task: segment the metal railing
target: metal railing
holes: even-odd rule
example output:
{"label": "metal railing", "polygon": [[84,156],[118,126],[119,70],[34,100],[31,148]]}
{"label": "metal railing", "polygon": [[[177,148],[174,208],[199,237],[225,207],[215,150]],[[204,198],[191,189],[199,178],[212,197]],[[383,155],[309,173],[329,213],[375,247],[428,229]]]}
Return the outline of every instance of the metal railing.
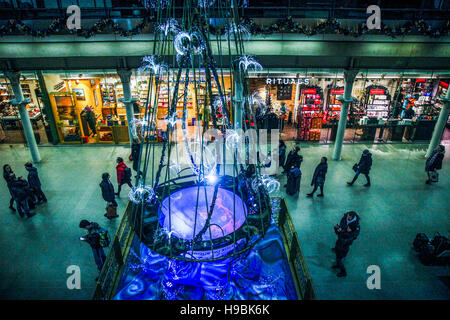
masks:
{"label": "metal railing", "polygon": [[[134,232],[130,219],[132,215],[133,204],[129,202],[126,208],[120,225],[116,233],[104,265],[98,279],[93,297],[94,300],[109,300],[114,298],[116,292],[121,278],[124,265],[130,251],[131,244],[134,237]],[[310,300],[315,299],[315,295],[308,269],[305,261],[303,255],[295,228],[290,215],[284,198],[280,198],[280,209],[277,222],[279,228],[282,235],[284,245],[296,291],[299,300]]]}
{"label": "metal railing", "polygon": [[312,285],[312,281],[303,255],[295,228],[284,198],[280,198],[280,209],[277,223],[282,235],[285,248],[298,297],[302,300],[311,300],[315,299],[315,293]]}
{"label": "metal railing", "polygon": [[94,300],[111,300],[114,296],[120,281],[124,265],[129,252],[134,235],[134,231],[130,222],[131,212],[134,205],[129,201],[128,204],[124,212],[124,214],[118,229],[111,244],[111,246],[105,262],[98,278],[93,297]]}

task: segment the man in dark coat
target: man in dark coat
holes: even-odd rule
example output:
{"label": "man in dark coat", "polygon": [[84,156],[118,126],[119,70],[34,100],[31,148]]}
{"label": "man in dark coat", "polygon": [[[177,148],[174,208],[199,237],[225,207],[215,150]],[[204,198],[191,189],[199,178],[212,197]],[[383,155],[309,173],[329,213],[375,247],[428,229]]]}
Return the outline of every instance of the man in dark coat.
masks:
{"label": "man in dark coat", "polygon": [[334,230],[338,237],[335,246],[332,250],[336,253],[336,263],[332,267],[340,270],[337,276],[342,277],[347,276],[346,271],[342,261],[348,253],[350,246],[353,242],[358,236],[360,232],[359,217],[356,212],[352,211],[345,213],[339,224],[334,227]]}
{"label": "man in dark coat", "polygon": [[110,176],[109,173],[103,173],[102,176],[102,182],[98,185],[100,185],[103,199],[107,202],[112,204],[117,207],[118,206],[116,201],[115,200],[114,186],[113,185],[110,180]]}
{"label": "man in dark coat", "polygon": [[289,152],[289,153],[287,157],[286,162],[284,166],[284,172],[282,173],[288,173],[289,170],[293,167],[295,167],[300,168],[303,158],[302,156],[298,154],[300,147],[296,146]]}
{"label": "man in dark coat", "polygon": [[[141,145],[140,141],[136,138],[133,138],[133,140],[131,148],[131,159],[133,162],[133,170],[137,172],[138,170],[139,161]],[[139,175],[142,175],[142,173],[140,170]]]}
{"label": "man in dark coat", "polygon": [[371,186],[371,182],[370,179],[369,174],[372,164],[372,154],[367,149],[363,151],[363,152],[359,162],[357,166],[357,169],[354,177],[352,181],[346,183],[350,186],[352,186],[357,179],[358,177],[361,173],[365,175],[367,182],[364,186],[369,187]]}
{"label": "man in dark coat", "polygon": [[47,199],[41,188],[41,183],[38,175],[37,168],[33,167],[32,163],[28,162],[25,165],[25,167],[28,172],[28,183],[31,188],[32,188],[33,192],[39,203],[47,202]]}
{"label": "man in dark coat", "polygon": [[24,212],[28,218],[32,217],[34,215],[30,211],[29,203],[30,197],[30,189],[28,183],[22,177],[18,177],[20,178],[14,180],[11,184],[11,189],[13,193],[13,196],[16,202],[17,209],[21,217],[24,217]]}
{"label": "man in dark coat", "polygon": [[431,172],[442,169],[442,163],[444,158],[445,148],[443,145],[439,145],[432,153],[428,159],[426,161],[425,171],[427,172],[428,178],[426,182],[426,184],[430,184],[432,182],[431,179],[431,175],[430,177]]}
{"label": "man in dark coat", "polygon": [[310,193],[306,195],[309,197],[312,197],[317,189],[320,187],[321,193],[316,196],[320,197],[324,197],[323,190],[324,184],[328,166],[327,163],[327,158],[322,156],[321,161],[321,162],[316,168],[311,182],[311,186],[315,185],[314,186],[314,190]]}

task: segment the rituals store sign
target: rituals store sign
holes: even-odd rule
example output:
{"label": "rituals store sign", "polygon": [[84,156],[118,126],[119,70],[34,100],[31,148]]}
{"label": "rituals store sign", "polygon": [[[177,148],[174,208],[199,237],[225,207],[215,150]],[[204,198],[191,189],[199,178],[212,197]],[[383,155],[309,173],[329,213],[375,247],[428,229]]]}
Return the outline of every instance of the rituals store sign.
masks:
{"label": "rituals store sign", "polygon": [[269,85],[277,85],[282,84],[286,85],[291,84],[305,85],[309,85],[310,81],[310,79],[308,78],[266,78],[266,84]]}

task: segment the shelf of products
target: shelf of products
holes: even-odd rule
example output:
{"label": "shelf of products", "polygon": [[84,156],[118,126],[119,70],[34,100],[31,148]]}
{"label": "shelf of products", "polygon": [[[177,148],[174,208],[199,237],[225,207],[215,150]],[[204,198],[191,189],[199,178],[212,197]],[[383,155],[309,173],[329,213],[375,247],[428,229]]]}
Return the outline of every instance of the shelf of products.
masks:
{"label": "shelf of products", "polygon": [[366,115],[369,117],[375,117],[380,118],[387,119],[389,115],[390,97],[386,88],[367,88],[366,103],[365,102]]}
{"label": "shelf of products", "polygon": [[339,119],[340,114],[342,105],[341,101],[337,99],[338,97],[343,95],[344,93],[344,88],[342,87],[335,87],[337,88],[332,88],[328,91],[327,108],[327,119]]}

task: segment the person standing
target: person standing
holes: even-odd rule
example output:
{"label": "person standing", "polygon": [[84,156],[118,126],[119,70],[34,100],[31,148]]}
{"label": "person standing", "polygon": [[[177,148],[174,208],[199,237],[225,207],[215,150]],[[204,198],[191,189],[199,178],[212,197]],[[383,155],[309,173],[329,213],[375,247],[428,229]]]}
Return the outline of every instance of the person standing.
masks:
{"label": "person standing", "polygon": [[88,231],[88,234],[80,238],[81,241],[85,241],[91,246],[95,262],[99,271],[101,271],[104,263],[106,259],[106,256],[103,248],[109,246],[109,241],[107,231],[100,227],[98,223],[94,222],[90,222],[87,220],[81,220],[79,226],[79,227]]}
{"label": "person standing", "polygon": [[279,154],[279,167],[283,167],[284,168],[286,157],[286,151],[287,147],[284,141],[280,139],[279,144],[278,150]]}
{"label": "person standing", "polygon": [[103,173],[102,176],[102,181],[99,185],[101,189],[103,199],[107,202],[107,208],[106,206],[107,213],[104,215],[109,219],[118,217],[116,209],[118,206],[117,202],[115,200],[115,196],[113,184],[111,182],[109,173]]}
{"label": "person standing", "polygon": [[358,236],[360,232],[359,217],[356,212],[350,211],[345,213],[341,220],[339,224],[338,224],[333,228],[338,237],[335,246],[332,250],[335,252],[336,258],[336,263],[331,267],[339,269],[338,277],[343,277],[347,275],[345,267],[343,263],[343,259],[345,258],[349,251],[350,246],[353,242]]}
{"label": "person standing", "polygon": [[5,164],[3,167],[3,176],[7,184],[7,186],[11,196],[9,207],[11,210],[15,212],[16,210],[14,207],[14,200],[15,202],[14,196],[12,190],[12,183],[15,179],[15,175],[10,166],[11,165]]}
{"label": "person standing", "polygon": [[350,186],[352,186],[357,179],[358,177],[361,173],[365,175],[367,182],[364,186],[366,187],[370,187],[371,185],[369,174],[372,164],[372,155],[369,151],[369,150],[365,149],[362,154],[359,162],[357,166],[355,175],[352,181],[346,183]]}
{"label": "person standing", "polygon": [[120,197],[121,188],[123,184],[127,184],[130,188],[134,188],[133,187],[131,183],[131,171],[126,165],[121,157],[118,157],[116,160],[117,164],[116,168],[118,185],[118,191],[115,195],[119,196]]}
{"label": "person standing", "polygon": [[296,167],[300,168],[303,158],[302,156],[298,154],[300,148],[299,146],[295,146],[288,154],[286,162],[284,166],[284,172],[282,173],[288,173],[288,169],[289,171],[292,167]]}
{"label": "person standing", "polygon": [[311,184],[314,188],[312,192],[306,195],[309,197],[312,197],[317,189],[320,187],[320,189],[321,193],[316,196],[320,197],[324,197],[323,190],[324,184],[328,166],[327,163],[327,159],[326,157],[322,157],[320,162],[315,169]]}
{"label": "person standing", "polygon": [[290,195],[293,195],[299,192],[300,187],[301,175],[301,170],[297,167],[292,167],[290,171],[289,172],[286,187],[286,193]]}
{"label": "person standing", "polygon": [[30,212],[29,200],[31,203],[30,195],[29,186],[27,182],[21,176],[12,182],[11,186],[14,198],[16,202],[17,209],[21,217],[24,217],[24,213],[29,218],[35,215]]}
{"label": "person standing", "polygon": [[32,163],[28,162],[25,164],[25,168],[28,172],[28,176],[27,180],[30,187],[32,189],[35,196],[37,198],[38,204],[40,204],[44,202],[47,202],[47,199],[41,188],[41,183],[38,175],[37,168],[33,167]]}
{"label": "person standing", "polygon": [[[137,172],[138,172],[139,161],[141,146],[141,144],[138,138],[134,137],[133,140],[131,148],[131,159],[129,160],[133,161],[133,170]],[[137,177],[143,174],[142,173],[141,170],[138,175],[135,177]]]}
{"label": "person standing", "polygon": [[429,158],[426,160],[425,171],[427,172],[428,178],[425,183],[430,185],[432,181],[431,177],[431,173],[437,172],[435,171],[442,169],[442,163],[444,158],[445,148],[443,145],[439,145],[431,154]]}

